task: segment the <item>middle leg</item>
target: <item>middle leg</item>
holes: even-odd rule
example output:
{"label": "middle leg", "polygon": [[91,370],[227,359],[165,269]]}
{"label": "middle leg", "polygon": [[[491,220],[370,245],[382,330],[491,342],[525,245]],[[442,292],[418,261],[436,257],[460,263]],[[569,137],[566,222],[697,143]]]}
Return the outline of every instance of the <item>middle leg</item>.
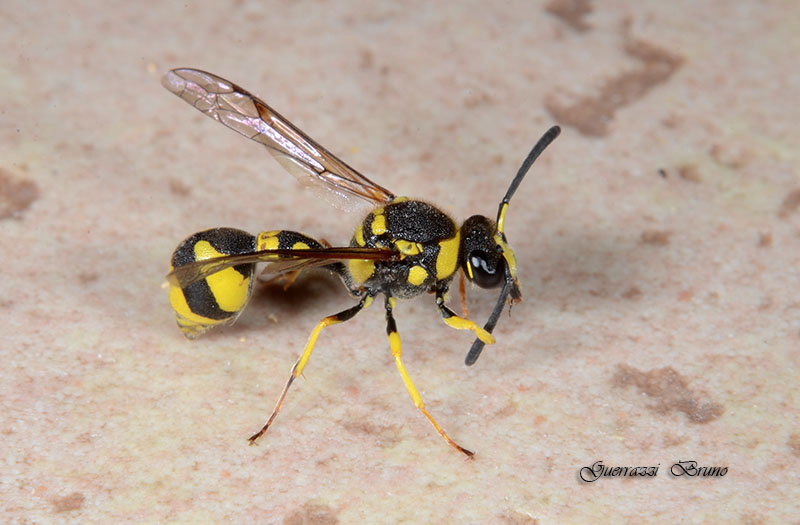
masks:
{"label": "middle leg", "polygon": [[415,405],[428,419],[433,425],[437,431],[447,442],[450,445],[466,455],[468,457],[472,457],[475,453],[462,447],[453,441],[430,414],[426,409],[422,398],[406,370],[401,358],[401,341],[392,312],[395,303],[395,299],[387,295],[385,304],[387,324],[387,333],[390,343],[390,347],[398,369],[401,375],[407,389]]}

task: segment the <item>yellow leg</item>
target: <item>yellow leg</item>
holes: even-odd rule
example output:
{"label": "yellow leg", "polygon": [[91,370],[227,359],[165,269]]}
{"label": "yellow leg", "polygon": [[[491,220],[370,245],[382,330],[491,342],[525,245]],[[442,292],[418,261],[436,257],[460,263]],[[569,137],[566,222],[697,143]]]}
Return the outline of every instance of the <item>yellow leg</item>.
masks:
{"label": "yellow leg", "polygon": [[387,297],[386,304],[387,330],[391,350],[398,369],[409,393],[415,405],[427,418],[432,424],[437,431],[446,441],[450,445],[471,458],[475,453],[462,447],[453,441],[441,427],[426,409],[422,398],[405,368],[401,358],[401,341],[392,312],[391,299]]}
{"label": "yellow leg", "polygon": [[268,429],[280,411],[282,405],[289,389],[294,380],[301,374],[309,359],[321,332],[325,327],[347,321],[372,303],[373,296],[365,296],[357,305],[351,308],[333,315],[326,317],[319,322],[312,332],[301,356],[293,367],[290,376],[274,409],[270,417],[260,430],[249,438],[250,445],[254,444]]}
{"label": "yellow leg", "polygon": [[445,305],[444,295],[445,291],[437,290],[436,295],[436,303],[441,313],[444,322],[450,326],[457,329],[465,329],[473,331],[478,338],[483,342],[487,344],[493,344],[496,340],[493,335],[472,321],[461,317],[456,314],[450,308]]}

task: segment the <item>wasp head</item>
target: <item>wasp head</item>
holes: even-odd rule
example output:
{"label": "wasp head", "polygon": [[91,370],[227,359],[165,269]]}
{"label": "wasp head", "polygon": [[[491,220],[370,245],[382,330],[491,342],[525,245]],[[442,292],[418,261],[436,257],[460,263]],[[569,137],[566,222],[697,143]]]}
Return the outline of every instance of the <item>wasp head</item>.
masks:
{"label": "wasp head", "polygon": [[[469,280],[482,288],[502,288],[494,309],[484,327],[487,332],[491,333],[509,296],[511,303],[521,301],[521,294],[516,275],[516,263],[515,254],[508,244],[505,234],[505,220],[510,200],[519,185],[535,160],[542,152],[560,133],[559,126],[553,126],[542,136],[527,156],[510,185],[499,206],[496,222],[484,216],[475,215],[465,221],[461,229],[461,266]],[[484,346],[484,341],[476,338],[464,362],[470,366],[477,360]]]}

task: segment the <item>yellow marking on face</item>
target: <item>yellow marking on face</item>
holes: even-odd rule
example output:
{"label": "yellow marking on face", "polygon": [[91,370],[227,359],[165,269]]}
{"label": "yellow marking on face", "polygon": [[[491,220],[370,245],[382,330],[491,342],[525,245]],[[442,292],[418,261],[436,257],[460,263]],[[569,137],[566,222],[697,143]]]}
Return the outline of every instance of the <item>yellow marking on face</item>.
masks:
{"label": "yellow marking on face", "polygon": [[275,230],[276,231],[262,232],[258,234],[257,241],[257,250],[271,250],[279,248],[279,244],[278,233],[281,231]]}
{"label": "yellow marking on face", "polygon": [[360,285],[364,283],[373,275],[375,267],[374,261],[368,260],[360,260],[350,260],[348,263],[348,269],[355,283]]}
{"label": "yellow marking on face", "polygon": [[449,239],[439,242],[440,249],[436,261],[436,275],[438,281],[446,278],[453,274],[457,268],[460,243],[460,231],[457,231],[455,236]]}
{"label": "yellow marking on face", "polygon": [[500,246],[503,251],[503,256],[508,266],[512,278],[516,279],[516,260],[514,251],[510,247],[507,242],[504,241],[498,233],[494,237],[494,241]]}
{"label": "yellow marking on face", "polygon": [[380,235],[384,234],[387,230],[386,229],[386,217],[382,214],[378,215],[375,215],[371,224],[371,230],[374,235]]}
{"label": "yellow marking on face", "polygon": [[421,266],[416,265],[412,267],[409,271],[408,276],[408,282],[414,286],[418,286],[422,284],[428,276],[428,272]]}
{"label": "yellow marking on face", "polygon": [[296,242],[292,247],[292,249],[299,250],[307,250],[311,248],[306,243],[302,242],[301,242]]}
{"label": "yellow marking on face", "polygon": [[421,253],[423,249],[422,245],[419,243],[409,241],[401,239],[397,239],[394,243],[397,248],[401,253],[401,259],[403,255],[408,256],[412,256],[417,255]]}
{"label": "yellow marking on face", "polygon": [[469,279],[472,280],[474,279],[473,270],[472,264],[471,264],[468,259],[467,262],[466,267],[467,265],[467,271]]}
{"label": "yellow marking on face", "polygon": [[354,237],[357,245],[363,248],[366,244],[364,239],[363,224],[357,228]]}
{"label": "yellow marking on face", "polygon": [[397,197],[391,202],[393,203],[397,203],[404,202],[409,200],[408,197],[404,197],[400,196],[402,197]]}

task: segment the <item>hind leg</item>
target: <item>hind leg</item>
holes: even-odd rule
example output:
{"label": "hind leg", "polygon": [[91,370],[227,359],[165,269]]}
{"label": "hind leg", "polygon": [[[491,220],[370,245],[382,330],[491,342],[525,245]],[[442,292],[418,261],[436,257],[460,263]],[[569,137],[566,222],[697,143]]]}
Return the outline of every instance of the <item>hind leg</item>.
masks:
{"label": "hind leg", "polygon": [[353,307],[333,315],[328,316],[322,319],[317,325],[312,332],[301,356],[292,368],[290,376],[274,409],[270,417],[260,430],[250,437],[249,441],[252,446],[268,429],[280,411],[282,405],[290,387],[294,381],[303,371],[309,359],[321,332],[325,327],[344,322],[351,319],[361,311],[372,303],[373,296],[365,295],[357,305]]}

